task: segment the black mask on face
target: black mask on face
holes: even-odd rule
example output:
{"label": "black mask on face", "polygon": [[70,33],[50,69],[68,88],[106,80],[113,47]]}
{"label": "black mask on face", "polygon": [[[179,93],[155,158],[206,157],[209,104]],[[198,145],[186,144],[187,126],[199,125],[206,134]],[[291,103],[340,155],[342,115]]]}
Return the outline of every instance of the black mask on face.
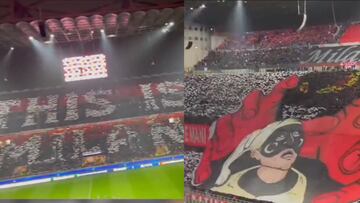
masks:
{"label": "black mask on face", "polygon": [[304,135],[302,127],[300,124],[292,124],[290,125],[284,126],[274,131],[261,147],[261,154],[266,157],[271,157],[276,155],[286,149],[292,149],[298,154],[304,142]]}

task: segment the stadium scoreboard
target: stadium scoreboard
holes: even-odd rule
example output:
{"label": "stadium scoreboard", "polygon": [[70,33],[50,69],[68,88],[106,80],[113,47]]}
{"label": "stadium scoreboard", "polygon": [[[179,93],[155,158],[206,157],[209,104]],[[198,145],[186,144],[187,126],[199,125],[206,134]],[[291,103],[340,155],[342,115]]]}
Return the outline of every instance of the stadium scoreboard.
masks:
{"label": "stadium scoreboard", "polygon": [[107,66],[106,61],[106,56],[103,54],[97,54],[95,55],[81,56],[65,58],[62,60],[63,64],[64,76],[66,82],[78,81],[83,80],[96,79],[103,78],[107,78],[108,76]]}

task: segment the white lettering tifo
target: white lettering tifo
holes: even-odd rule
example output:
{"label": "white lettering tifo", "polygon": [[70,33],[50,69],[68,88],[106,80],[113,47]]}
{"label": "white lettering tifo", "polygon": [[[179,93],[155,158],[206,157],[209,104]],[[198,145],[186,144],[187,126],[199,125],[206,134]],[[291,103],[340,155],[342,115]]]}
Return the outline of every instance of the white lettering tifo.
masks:
{"label": "white lettering tifo", "polygon": [[[5,95],[6,100],[0,101],[0,133],[8,133],[20,131],[24,128],[27,130],[72,124],[73,123],[102,120],[105,116],[108,119],[115,119],[136,116],[140,114],[151,114],[160,112],[164,110],[173,111],[183,106],[183,84],[179,82],[165,82],[163,83],[154,83],[139,85],[134,85],[131,89],[130,94],[126,92],[122,94],[114,94],[115,88],[107,89],[97,89],[80,93],[75,91],[61,94],[43,95],[29,98],[25,97],[19,97],[13,98],[13,95]],[[128,112],[128,107],[136,110]]]}
{"label": "white lettering tifo", "polygon": [[360,59],[360,46],[345,46],[347,47],[341,46],[343,47],[336,47],[326,48],[328,47],[321,48],[317,48],[309,53],[305,60],[304,59],[302,63],[335,63],[348,62],[352,62],[359,61]]}

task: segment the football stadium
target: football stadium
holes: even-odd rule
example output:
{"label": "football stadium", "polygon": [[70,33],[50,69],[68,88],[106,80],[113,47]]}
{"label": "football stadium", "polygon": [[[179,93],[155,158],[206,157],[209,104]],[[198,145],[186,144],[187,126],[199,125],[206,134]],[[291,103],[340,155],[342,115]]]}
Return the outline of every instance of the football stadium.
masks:
{"label": "football stadium", "polygon": [[0,2],[0,168],[0,199],[182,199],[184,194],[183,138],[184,134],[183,97],[183,26],[184,14],[183,1],[173,0],[124,0],[120,1],[106,0],[56,0],[52,1],[32,0],[5,0]]}
{"label": "football stadium", "polygon": [[264,202],[287,203],[349,203],[360,202],[360,87],[360,1],[309,1],[305,0],[291,1],[221,1],[185,1],[185,12],[184,54],[185,58],[185,113],[185,201],[200,203],[247,203]]}

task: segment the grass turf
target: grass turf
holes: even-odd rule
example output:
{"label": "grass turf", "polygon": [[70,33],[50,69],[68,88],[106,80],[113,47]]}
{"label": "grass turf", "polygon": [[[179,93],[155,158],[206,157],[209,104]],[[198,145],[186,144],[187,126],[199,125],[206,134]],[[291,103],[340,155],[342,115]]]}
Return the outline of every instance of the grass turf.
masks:
{"label": "grass turf", "polygon": [[184,191],[184,167],[183,162],[179,164],[174,164],[157,167],[140,169],[136,170],[118,172],[107,174],[102,174],[90,176],[86,176],[70,179],[32,185],[14,188],[4,189],[0,189],[0,199],[183,199]]}

